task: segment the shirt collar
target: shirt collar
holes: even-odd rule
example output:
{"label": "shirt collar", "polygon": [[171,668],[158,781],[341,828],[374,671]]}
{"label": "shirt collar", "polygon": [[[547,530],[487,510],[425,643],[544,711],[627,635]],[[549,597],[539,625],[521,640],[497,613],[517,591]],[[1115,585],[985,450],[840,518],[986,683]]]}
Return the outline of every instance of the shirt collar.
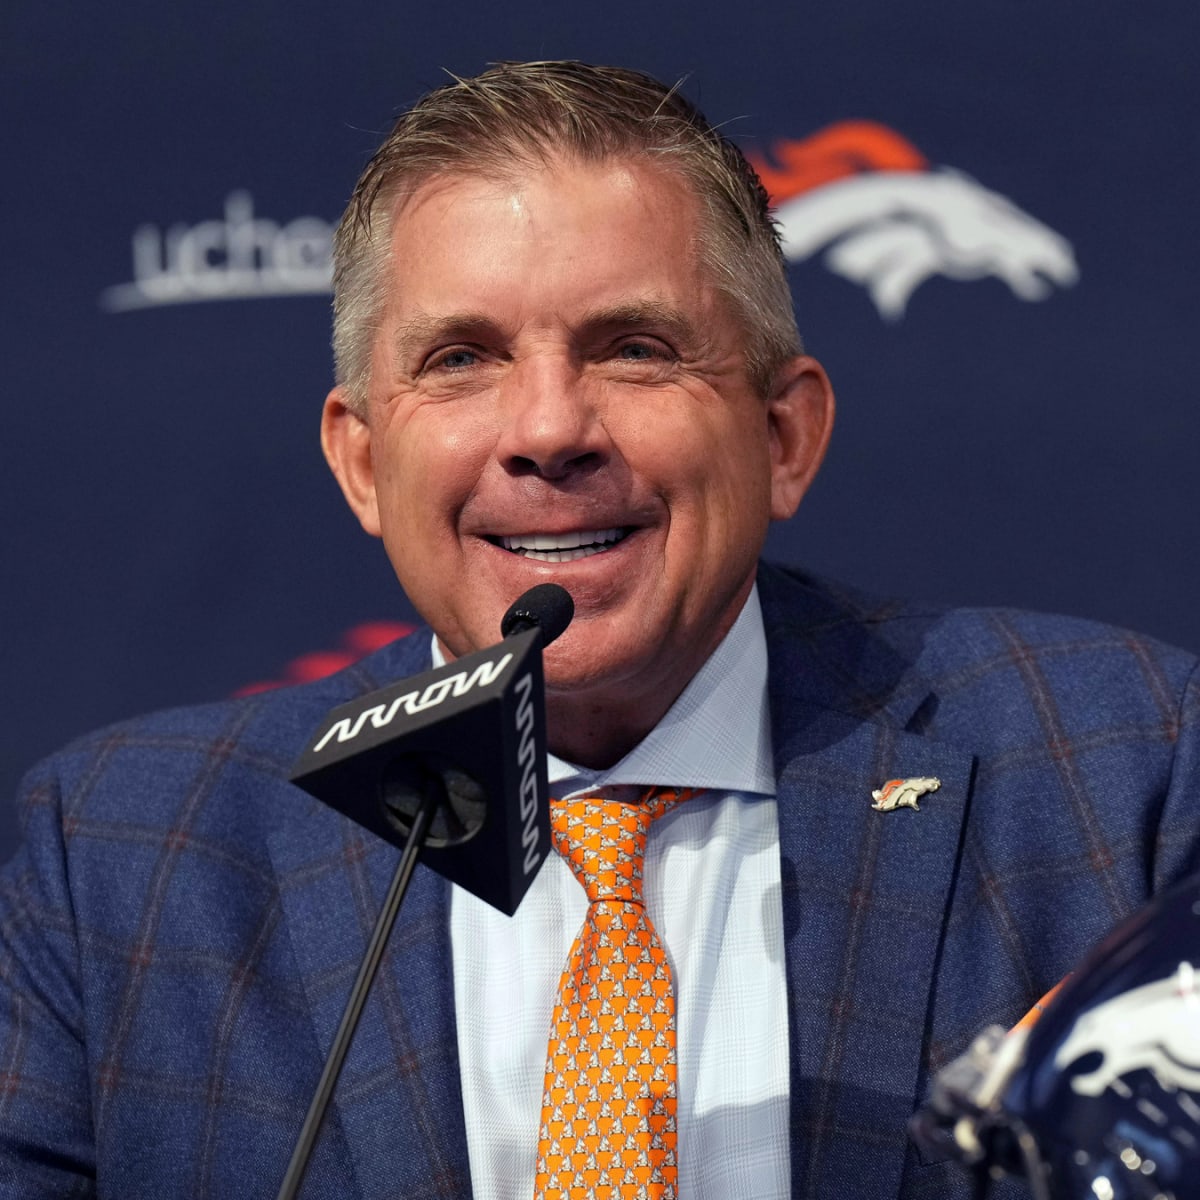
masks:
{"label": "shirt collar", "polygon": [[[767,690],[767,651],[760,604],[756,584],[733,626],[661,720],[641,742],[611,768],[594,772],[547,754],[548,779],[561,797],[612,786],[661,784],[680,787],[774,795],[775,788]],[[433,666],[446,662],[434,635]]]}

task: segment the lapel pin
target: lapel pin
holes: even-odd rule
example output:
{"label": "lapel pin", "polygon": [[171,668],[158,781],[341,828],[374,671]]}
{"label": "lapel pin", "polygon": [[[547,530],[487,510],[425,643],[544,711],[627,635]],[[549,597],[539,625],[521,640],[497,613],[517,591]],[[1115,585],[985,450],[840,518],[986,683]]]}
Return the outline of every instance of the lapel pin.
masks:
{"label": "lapel pin", "polygon": [[879,789],[872,791],[873,803],[871,807],[874,811],[889,812],[905,806],[919,812],[918,798],[938,790],[942,784],[939,779],[932,777],[915,777],[911,778],[889,780]]}

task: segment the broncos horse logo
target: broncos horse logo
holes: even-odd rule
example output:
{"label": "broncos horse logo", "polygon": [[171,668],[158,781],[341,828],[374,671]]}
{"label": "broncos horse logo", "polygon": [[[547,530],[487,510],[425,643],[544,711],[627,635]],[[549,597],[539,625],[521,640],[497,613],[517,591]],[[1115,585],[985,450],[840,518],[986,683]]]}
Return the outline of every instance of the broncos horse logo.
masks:
{"label": "broncos horse logo", "polygon": [[772,146],[772,161],[749,155],[774,203],[787,259],[800,262],[826,248],[824,263],[830,270],[867,288],[882,318],[900,319],[915,288],[935,274],[958,280],[998,277],[1022,300],[1043,300],[1054,288],[1074,285],[1079,275],[1071,243],[998,193],[990,191],[963,173],[948,167],[933,167],[908,140],[882,124],[846,120],[800,141],[781,141]]}
{"label": "broncos horse logo", "polygon": [[918,798],[941,789],[941,781],[934,777],[914,777],[887,781],[880,789],[873,790],[871,794],[874,802],[871,806],[875,811],[889,812],[905,806],[919,812]]}
{"label": "broncos horse logo", "polygon": [[1185,960],[1171,977],[1124,992],[1083,1014],[1055,1055],[1055,1066],[1064,1067],[1091,1053],[1101,1052],[1100,1064],[1070,1080],[1075,1093],[1096,1097],[1109,1088],[1122,1092],[1122,1077],[1138,1069],[1150,1070],[1164,1089],[1200,1092],[1200,991],[1193,965]]}

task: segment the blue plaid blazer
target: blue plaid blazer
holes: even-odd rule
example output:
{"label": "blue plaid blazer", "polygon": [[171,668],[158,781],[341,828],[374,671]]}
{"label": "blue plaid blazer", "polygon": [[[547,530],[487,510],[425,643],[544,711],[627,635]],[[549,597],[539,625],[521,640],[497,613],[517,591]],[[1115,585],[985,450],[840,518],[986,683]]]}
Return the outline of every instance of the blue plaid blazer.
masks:
{"label": "blue plaid blazer", "polygon": [[[769,648],[790,1011],[793,1195],[829,1200],[968,1196],[952,1163],[924,1163],[906,1141],[905,1124],[935,1071],[988,1023],[1012,1023],[1112,925],[1156,890],[1197,868],[1200,710],[1190,657],[1133,635],[1089,623],[1002,611],[945,611],[872,601],[793,572],[763,567],[759,581]],[[428,666],[428,634],[415,634],[332,678],[304,687],[140,719],[85,738],[32,772],[23,795],[24,847],[0,876],[0,1196],[270,1197],[275,1194],[397,855],[284,781],[291,763],[330,706]],[[398,1199],[470,1196],[448,938],[448,885],[419,867],[310,1169],[306,1196]],[[943,783],[916,811],[872,812],[870,792],[892,777],[931,775]]]}

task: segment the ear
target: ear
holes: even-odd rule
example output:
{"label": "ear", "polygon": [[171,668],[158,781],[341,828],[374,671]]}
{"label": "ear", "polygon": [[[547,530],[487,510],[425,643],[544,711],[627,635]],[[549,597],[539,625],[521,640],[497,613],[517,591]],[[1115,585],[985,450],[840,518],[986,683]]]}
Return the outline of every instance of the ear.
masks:
{"label": "ear", "polygon": [[356,414],[349,405],[344,389],[337,387],[328,394],[323,408],[321,426],[321,444],[327,462],[339,484],[350,507],[367,533],[377,537],[381,535],[371,448],[371,433],[368,421]]}
{"label": "ear", "polygon": [[768,415],[771,459],[771,517],[776,520],[785,520],[794,514],[823,460],[833,426],[834,406],[833,390],[823,367],[812,357],[799,356],[788,361],[776,374],[773,391],[768,403]]}

